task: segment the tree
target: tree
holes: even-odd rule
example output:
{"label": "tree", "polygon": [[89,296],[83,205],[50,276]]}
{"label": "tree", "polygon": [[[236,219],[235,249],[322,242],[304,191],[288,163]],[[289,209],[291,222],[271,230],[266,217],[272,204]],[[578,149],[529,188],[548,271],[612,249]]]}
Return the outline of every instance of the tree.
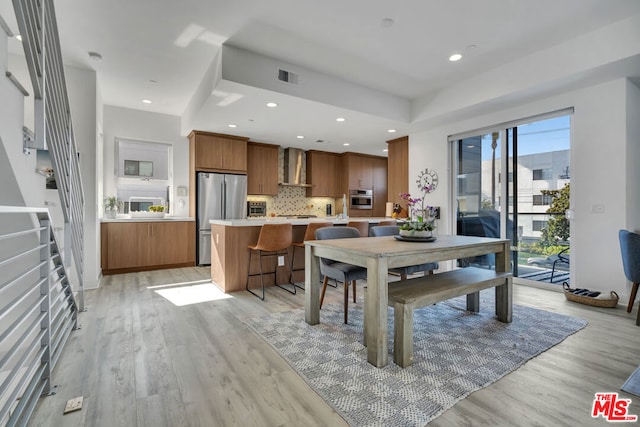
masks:
{"label": "tree", "polygon": [[542,246],[556,245],[560,242],[569,240],[570,234],[570,225],[569,221],[564,215],[570,206],[570,185],[568,182],[562,189],[556,190],[542,190],[541,194],[552,196],[551,206],[547,209],[546,213],[561,214],[551,218],[543,229],[541,242]]}

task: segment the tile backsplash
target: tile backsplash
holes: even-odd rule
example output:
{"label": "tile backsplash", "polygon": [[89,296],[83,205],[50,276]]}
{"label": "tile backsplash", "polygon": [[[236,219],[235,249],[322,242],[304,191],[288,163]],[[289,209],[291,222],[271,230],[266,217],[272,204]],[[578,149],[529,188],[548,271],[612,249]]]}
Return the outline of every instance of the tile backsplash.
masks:
{"label": "tile backsplash", "polygon": [[[320,217],[326,217],[326,204],[332,204],[332,215],[339,213],[336,209],[336,199],[327,197],[306,198],[306,187],[286,186],[278,185],[278,196],[269,196],[249,195],[247,199],[250,201],[266,201],[267,207],[267,215],[314,215]],[[283,182],[284,178],[283,166],[284,162],[284,150],[281,146],[279,150],[278,170],[279,168],[279,182]],[[304,153],[305,158],[302,164],[302,173],[303,182],[306,182],[306,153]]]}

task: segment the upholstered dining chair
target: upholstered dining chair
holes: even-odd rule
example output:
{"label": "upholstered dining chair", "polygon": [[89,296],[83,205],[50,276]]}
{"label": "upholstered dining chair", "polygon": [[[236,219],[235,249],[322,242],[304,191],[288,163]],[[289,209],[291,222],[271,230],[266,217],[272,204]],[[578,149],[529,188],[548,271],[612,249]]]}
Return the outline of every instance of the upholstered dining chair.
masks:
{"label": "upholstered dining chair", "polygon": [[[277,273],[278,269],[277,262],[273,272],[263,272],[263,265],[262,258],[267,257],[288,256],[288,249],[292,244],[292,223],[273,224],[265,223],[261,228],[257,243],[253,245],[248,246],[249,252],[249,259],[246,286],[246,290],[262,300],[265,300],[264,274],[273,274],[275,285],[293,294],[296,294],[296,287],[291,283],[292,289],[285,288],[277,282]],[[260,276],[261,288],[262,291],[260,295],[253,291],[249,286],[250,277]],[[251,273],[251,258],[255,251],[259,256],[259,273]],[[292,282],[290,271],[289,282]],[[288,263],[283,264],[288,266]]]}
{"label": "upholstered dining chair", "polygon": [[[353,301],[356,302],[356,280],[366,279],[367,275],[367,269],[365,268],[324,258],[320,258],[320,272],[324,277],[320,301],[320,309],[322,306],[329,277],[344,284],[344,323],[348,323],[348,314],[349,284],[351,284],[353,289]],[[361,236],[357,229],[350,227],[326,227],[316,230],[315,235],[317,240],[341,239],[346,238],[357,238]]]}
{"label": "upholstered dining chair", "polygon": [[[315,235],[315,231],[320,228],[333,226],[332,222],[310,222],[307,226],[305,232],[302,242],[293,242],[292,245],[291,270],[292,274],[297,271],[304,271],[304,269],[294,269],[294,263],[296,251],[297,248],[302,248],[304,251],[304,242],[316,239]],[[292,280],[295,286],[301,289],[304,289],[304,287],[298,285]]]}
{"label": "upholstered dining chair", "polygon": [[368,237],[369,235],[369,222],[367,221],[350,221],[347,223],[347,227],[349,227],[356,228],[359,232],[359,236],[356,237]]}
{"label": "upholstered dining chair", "polygon": [[[619,238],[624,272],[627,279],[632,282],[632,287],[626,312],[631,313],[638,290],[640,281],[640,235],[626,230],[619,230]],[[640,326],[640,308],[639,306],[636,325]]]}
{"label": "upholstered dining chair", "polygon": [[[393,268],[388,271],[400,275],[401,279],[405,280],[407,276],[421,271],[429,274],[433,274],[433,271],[439,268],[439,264],[437,262],[433,263],[427,263],[403,267]],[[374,237],[398,235],[399,233],[399,226],[395,225],[389,225],[387,226],[375,226],[370,228],[370,236]]]}

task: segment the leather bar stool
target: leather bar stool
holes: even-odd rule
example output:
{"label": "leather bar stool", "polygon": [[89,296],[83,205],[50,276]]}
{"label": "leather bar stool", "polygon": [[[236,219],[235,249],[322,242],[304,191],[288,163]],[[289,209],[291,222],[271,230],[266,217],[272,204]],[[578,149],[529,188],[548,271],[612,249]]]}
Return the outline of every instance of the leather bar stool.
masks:
{"label": "leather bar stool", "polygon": [[[304,271],[304,269],[293,269],[294,264],[296,249],[300,248],[304,249],[304,241],[308,241],[315,240],[315,231],[320,228],[333,226],[332,222],[310,222],[307,226],[305,232],[302,242],[293,242],[292,246],[291,267],[291,274],[297,271]],[[304,287],[296,284],[294,280],[292,279],[294,286],[304,290]]]}
{"label": "leather bar stool", "polygon": [[383,220],[378,223],[378,226],[393,226],[397,225],[397,222],[394,220]]}
{"label": "leather bar stool", "polygon": [[369,225],[368,221],[349,221],[346,227],[350,227],[355,228],[359,231],[361,237],[368,237],[369,235]]}
{"label": "leather bar stool", "polygon": [[[264,279],[264,274],[274,274],[274,281],[275,285],[293,294],[296,294],[296,287],[292,285],[292,290],[286,288],[277,283],[277,271],[278,269],[277,262],[274,271],[268,272],[263,272],[263,268],[262,257],[269,257],[288,256],[288,249],[292,243],[292,223],[284,223],[282,224],[264,224],[261,229],[256,245],[248,246],[249,252],[249,260],[246,285],[246,290],[262,300],[265,300]],[[249,288],[249,278],[260,275],[262,295],[261,296]],[[254,252],[258,252],[259,258],[260,272],[251,274],[251,259]],[[291,284],[291,271],[289,281]],[[284,265],[290,265],[286,261]]]}

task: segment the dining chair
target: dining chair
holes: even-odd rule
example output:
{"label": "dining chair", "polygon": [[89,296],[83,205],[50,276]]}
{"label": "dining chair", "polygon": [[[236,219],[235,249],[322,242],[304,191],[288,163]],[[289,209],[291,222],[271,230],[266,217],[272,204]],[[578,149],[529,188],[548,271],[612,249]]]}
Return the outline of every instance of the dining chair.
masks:
{"label": "dining chair", "polygon": [[[408,275],[420,272],[425,272],[425,274],[433,274],[433,271],[439,268],[439,264],[436,262],[434,263],[427,263],[403,267],[393,268],[389,270],[389,272],[400,275],[401,279],[405,280]],[[399,226],[395,225],[389,225],[387,226],[377,226],[371,227],[370,236],[374,237],[399,235]]]}
{"label": "dining chair", "polygon": [[368,237],[369,235],[369,222],[367,221],[350,221],[347,223],[347,227],[349,227],[356,228],[359,232],[359,236],[356,237]]}
{"label": "dining chair", "polygon": [[[275,285],[293,294],[296,294],[296,288],[292,283],[292,290],[286,288],[277,283],[277,277],[278,263],[274,266],[274,271],[267,272],[263,272],[263,257],[271,257],[288,256],[288,249],[292,243],[292,223],[272,224],[265,223],[261,228],[257,243],[254,245],[248,245],[249,253],[249,259],[246,284],[245,289],[262,300],[265,300],[264,274],[273,274]],[[260,276],[262,294],[260,296],[249,287],[250,277]],[[251,258],[255,251],[259,256],[259,273],[251,274]],[[290,276],[289,282],[291,282],[291,271]],[[287,263],[282,264],[287,266]]]}
{"label": "dining chair", "polygon": [[[304,271],[304,268],[300,269],[294,269],[294,263],[296,251],[297,248],[302,248],[304,251],[304,242],[314,240],[316,239],[315,235],[315,231],[320,228],[333,226],[332,222],[310,222],[306,227],[304,236],[302,242],[293,242],[292,245],[291,270],[291,274],[297,271]],[[295,286],[301,289],[304,289],[304,287],[298,285],[292,280]]]}
{"label": "dining chair", "polygon": [[[632,310],[638,290],[640,281],[640,235],[636,233],[625,230],[619,230],[619,237],[623,266],[624,272],[627,279],[632,282],[632,287],[627,308],[629,314]],[[640,326],[640,308],[639,306],[636,325]]]}
{"label": "dining chair", "polygon": [[[329,277],[344,284],[344,323],[347,324],[348,318],[349,283],[353,289],[353,301],[356,302],[356,280],[367,279],[367,269],[365,268],[324,258],[320,258],[320,272],[324,277],[320,301],[320,309],[322,306]],[[350,227],[325,227],[316,230],[315,235],[317,240],[322,240],[352,238],[357,238],[361,236],[357,229]]]}

